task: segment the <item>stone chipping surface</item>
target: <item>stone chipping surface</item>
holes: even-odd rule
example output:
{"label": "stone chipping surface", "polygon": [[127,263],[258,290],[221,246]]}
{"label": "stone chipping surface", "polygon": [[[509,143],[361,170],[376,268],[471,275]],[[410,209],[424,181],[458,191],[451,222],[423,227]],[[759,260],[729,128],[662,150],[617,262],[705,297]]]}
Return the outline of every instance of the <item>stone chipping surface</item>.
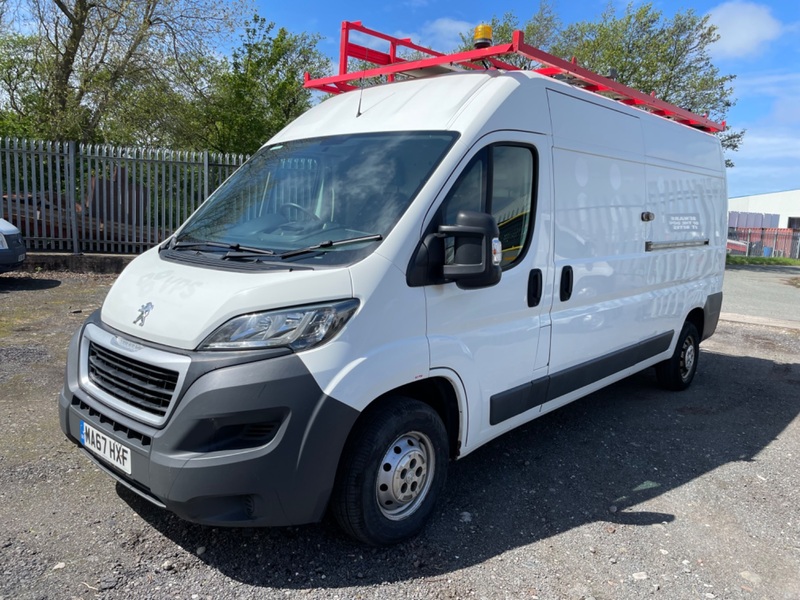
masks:
{"label": "stone chipping surface", "polygon": [[696,381],[687,392],[673,393],[658,389],[652,372],[641,373],[515,430],[450,466],[447,488],[426,531],[416,539],[392,548],[368,548],[346,539],[330,519],[316,525],[278,529],[223,529],[192,525],[148,504],[97,469],[60,431],[55,398],[61,384],[68,340],[86,316],[99,307],[114,277],[45,272],[0,275],[0,412],[4,429],[0,438],[0,599],[127,598],[523,599],[731,599],[800,600],[800,331],[722,321],[715,336],[704,342]]}

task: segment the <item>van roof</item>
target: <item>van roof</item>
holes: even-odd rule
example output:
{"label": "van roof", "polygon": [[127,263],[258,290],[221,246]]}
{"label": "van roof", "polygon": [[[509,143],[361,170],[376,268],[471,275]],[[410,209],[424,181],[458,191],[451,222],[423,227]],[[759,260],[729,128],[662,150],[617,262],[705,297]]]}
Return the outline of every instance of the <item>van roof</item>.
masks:
{"label": "van roof", "polygon": [[[477,102],[480,109],[477,121],[488,121],[504,101],[521,87],[532,88],[534,74],[521,72],[482,71],[478,72],[456,73],[434,77],[413,79],[369,87],[358,91],[330,97],[296,119],[273,141],[342,134],[381,131],[399,131],[452,130],[461,132],[476,125],[476,118],[469,106]],[[512,127],[536,131],[548,130],[546,119],[539,118],[524,128],[520,122],[520,115],[516,114],[507,124]]]}
{"label": "van roof", "polygon": [[532,71],[481,70],[440,75],[377,85],[330,97],[297,118],[267,143],[274,144],[292,140],[376,132],[451,131],[459,133],[469,143],[492,131],[513,130],[553,135],[556,145],[602,148],[602,153],[613,153],[620,158],[634,159],[644,154],[654,159],[700,167],[716,172],[724,167],[718,137],[699,129],[684,126]]}
{"label": "van roof", "polygon": [[329,97],[296,119],[269,141],[275,143],[297,139],[385,131],[454,131],[475,138],[485,131],[500,130],[519,130],[546,134],[553,132],[547,90],[553,90],[622,113],[650,122],[663,123],[664,127],[704,137],[708,134],[678,125],[656,116],[532,71],[513,71],[485,70],[440,75],[387,83]]}

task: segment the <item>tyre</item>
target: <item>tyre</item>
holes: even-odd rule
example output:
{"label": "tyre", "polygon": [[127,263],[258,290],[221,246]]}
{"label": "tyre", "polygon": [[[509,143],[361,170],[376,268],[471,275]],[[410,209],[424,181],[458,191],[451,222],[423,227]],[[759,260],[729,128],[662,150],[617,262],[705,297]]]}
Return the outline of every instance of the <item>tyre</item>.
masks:
{"label": "tyre", "polygon": [[682,329],[672,357],[656,365],[656,373],[659,384],[666,389],[678,391],[688,388],[692,381],[696,372],[699,356],[699,335],[697,329],[692,323],[687,321]]}
{"label": "tyre", "polygon": [[356,539],[371,545],[390,545],[412,537],[422,530],[445,483],[448,458],[448,436],[441,419],[431,407],[419,401],[403,397],[394,397],[364,414],[352,433],[343,453],[332,497],[332,511],[337,521],[344,531]]}

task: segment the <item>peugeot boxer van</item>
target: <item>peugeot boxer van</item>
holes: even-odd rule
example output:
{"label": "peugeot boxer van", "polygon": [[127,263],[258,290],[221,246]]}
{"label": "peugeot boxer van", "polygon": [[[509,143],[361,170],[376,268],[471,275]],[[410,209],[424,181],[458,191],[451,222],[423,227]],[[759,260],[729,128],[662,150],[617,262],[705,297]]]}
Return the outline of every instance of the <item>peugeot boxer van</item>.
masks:
{"label": "peugeot boxer van", "polygon": [[530,71],[479,70],[389,83],[328,98],[287,126],[231,176],[167,241],[137,257],[115,282],[100,310],[89,317],[72,339],[59,407],[62,429],[101,469],[138,494],[190,521],[217,526],[274,526],[316,522],[330,509],[346,532],[369,544],[390,544],[419,533],[444,488],[448,464],[507,431],[643,369],[654,367],[661,385],[678,391],[689,386],[697,370],[700,342],[714,332],[720,312],[726,237],[726,182],[720,142],[712,135]]}

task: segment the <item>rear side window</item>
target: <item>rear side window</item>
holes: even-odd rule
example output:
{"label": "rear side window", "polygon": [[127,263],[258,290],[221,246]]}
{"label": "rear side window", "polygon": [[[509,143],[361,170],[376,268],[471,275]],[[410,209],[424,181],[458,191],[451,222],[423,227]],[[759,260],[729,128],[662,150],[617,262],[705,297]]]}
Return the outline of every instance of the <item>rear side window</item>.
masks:
{"label": "rear side window", "polygon": [[[456,215],[462,210],[490,212],[498,223],[503,250],[502,264],[504,268],[511,266],[523,255],[533,227],[532,218],[535,201],[536,157],[535,150],[528,146],[505,144],[496,144],[484,148],[474,157],[460,176],[442,204],[439,222],[443,224],[455,224]],[[446,239],[446,260],[450,260],[453,239]]]}

